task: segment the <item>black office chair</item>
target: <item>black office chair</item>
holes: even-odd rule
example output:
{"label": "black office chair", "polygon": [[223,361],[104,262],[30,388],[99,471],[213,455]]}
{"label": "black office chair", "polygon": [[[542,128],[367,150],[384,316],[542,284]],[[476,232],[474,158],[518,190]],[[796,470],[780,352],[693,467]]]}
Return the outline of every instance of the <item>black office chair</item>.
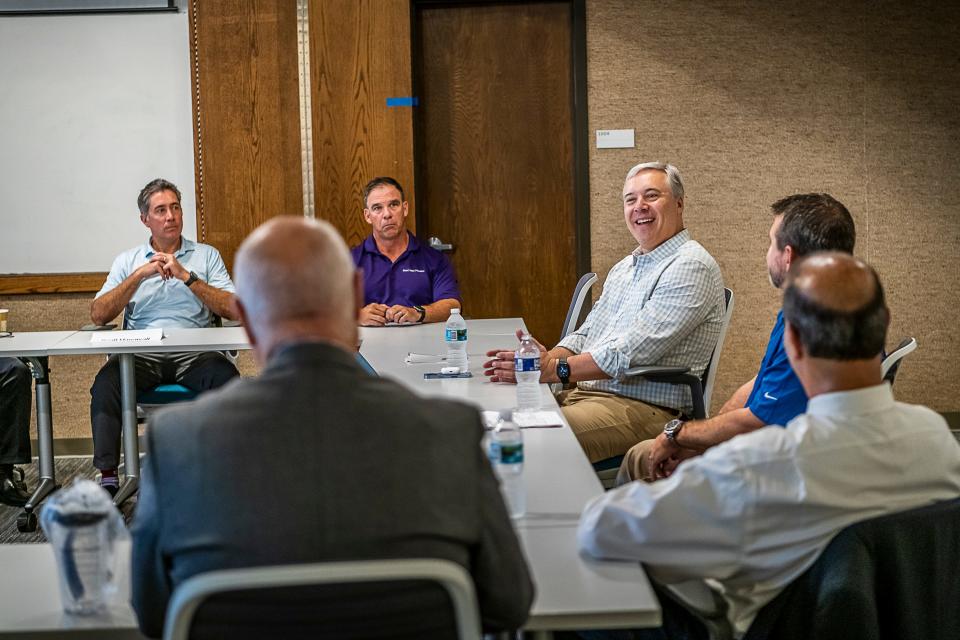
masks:
{"label": "black office chair", "polygon": [[907,511],[883,516],[851,525],[839,533],[830,543],[814,565],[762,609],[746,634],[744,640],[931,640],[956,640],[960,635],[960,499],[954,499]]}
{"label": "black office chair", "polygon": [[[725,310],[723,315],[720,333],[710,359],[703,373],[699,376],[692,374],[689,367],[638,366],[627,370],[627,376],[639,376],[652,381],[672,383],[688,387],[691,393],[693,409],[690,419],[703,419],[707,418],[721,353],[734,308],[734,294],[729,288],[725,288]],[[624,456],[620,455],[592,464],[605,489],[614,486],[617,472]]]}
{"label": "black office chair", "polygon": [[577,328],[583,305],[591,288],[598,280],[597,274],[593,272],[588,272],[581,277],[575,287],[564,323],[561,330],[560,338],[562,339]]}
{"label": "black office chair", "polygon": [[882,378],[893,385],[900,366],[903,359],[917,348],[918,344],[916,339],[912,337],[908,337],[901,341],[897,348],[883,358],[881,368]]}
{"label": "black office chair", "polygon": [[481,640],[480,619],[472,580],[464,568],[447,560],[433,559],[389,559],[383,560],[334,562],[221,570],[193,576],[175,589],[166,615],[163,640],[182,640],[204,638],[294,638],[329,639],[425,638]]}

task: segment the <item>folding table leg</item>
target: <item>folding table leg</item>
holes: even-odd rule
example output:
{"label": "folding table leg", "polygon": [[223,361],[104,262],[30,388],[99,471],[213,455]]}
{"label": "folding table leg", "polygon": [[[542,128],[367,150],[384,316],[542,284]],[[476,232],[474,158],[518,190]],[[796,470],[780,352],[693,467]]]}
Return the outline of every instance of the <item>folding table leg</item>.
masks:
{"label": "folding table leg", "polygon": [[51,396],[48,366],[48,360],[46,356],[24,358],[30,363],[31,373],[35,380],[38,445],[39,481],[34,491],[24,507],[24,511],[18,517],[17,522],[18,530],[26,532],[36,531],[37,523],[35,512],[41,501],[59,487],[56,483],[54,461],[52,423]]}
{"label": "folding table leg", "polygon": [[124,455],[125,479],[114,498],[114,504],[118,506],[138,490],[140,472],[139,467],[139,454],[136,403],[136,395],[134,357],[133,353],[122,353],[120,358],[122,435]]}

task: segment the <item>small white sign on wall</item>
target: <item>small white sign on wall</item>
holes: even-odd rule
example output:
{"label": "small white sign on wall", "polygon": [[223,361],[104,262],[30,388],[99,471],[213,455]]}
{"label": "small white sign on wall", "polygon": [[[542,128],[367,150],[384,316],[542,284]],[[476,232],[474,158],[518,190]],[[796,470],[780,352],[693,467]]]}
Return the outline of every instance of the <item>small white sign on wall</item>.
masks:
{"label": "small white sign on wall", "polygon": [[607,148],[634,148],[635,144],[634,139],[634,129],[620,129],[618,130],[596,130],[596,146],[598,149]]}

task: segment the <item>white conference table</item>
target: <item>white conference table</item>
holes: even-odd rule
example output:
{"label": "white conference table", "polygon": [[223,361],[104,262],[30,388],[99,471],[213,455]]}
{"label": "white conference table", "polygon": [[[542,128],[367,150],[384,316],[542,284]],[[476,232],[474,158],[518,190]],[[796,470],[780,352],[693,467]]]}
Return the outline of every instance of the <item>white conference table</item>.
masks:
{"label": "white conference table", "polygon": [[[562,428],[524,428],[524,475],[527,492],[527,514],[513,521],[538,589],[525,629],[533,631],[549,630],[648,627],[660,625],[660,609],[646,576],[638,563],[595,561],[580,556],[576,541],[576,528],[585,503],[604,490],[572,431],[566,423],[547,384],[541,385],[541,409],[557,411]],[[516,330],[526,328],[521,318],[468,320],[468,353],[471,378],[423,379],[423,373],[440,371],[441,363],[407,364],[404,359],[410,352],[428,355],[445,355],[444,324],[361,328],[361,353],[381,376],[394,379],[425,398],[440,397],[468,402],[483,410],[502,410],[516,406],[515,386],[489,382],[482,369],[487,350],[517,347]]]}
{"label": "white conference table", "polygon": [[[586,501],[602,492],[602,487],[566,422],[562,427],[524,429],[527,514],[514,522],[538,591],[525,629],[533,631],[596,628],[648,627],[660,625],[660,608],[643,570],[637,563],[596,561],[579,556],[576,541],[576,527],[581,509]],[[485,350],[516,345],[514,330],[523,326],[521,319],[468,320],[471,379],[423,380],[423,372],[439,370],[440,364],[405,364],[407,352],[434,354],[444,353],[443,324],[361,329],[361,352],[382,376],[395,379],[423,396],[455,398],[488,410],[511,408],[516,403],[514,386],[490,383],[482,374]],[[67,631],[105,638],[141,638],[126,598],[129,577],[122,577],[118,600],[106,615],[83,618],[64,614],[60,606],[56,570],[51,547],[47,545],[0,545],[0,562],[5,574],[19,579],[0,581],[0,637],[55,637]],[[221,328],[168,330],[162,345],[120,347],[90,343],[90,332],[69,332],[44,352],[50,355],[119,353],[129,372],[123,398],[133,396],[132,355],[139,352],[228,350],[250,348],[242,328]],[[135,407],[132,438],[124,437],[127,474],[137,456],[129,453],[126,442],[136,442]],[[556,403],[546,384],[541,386],[543,409],[556,409]]]}
{"label": "white conference table", "polygon": [[34,511],[37,505],[48,495],[56,489],[53,444],[51,394],[47,358],[50,349],[75,333],[74,331],[49,331],[47,332],[18,332],[0,339],[0,357],[18,357],[28,360],[31,365],[31,373],[35,381],[36,397],[36,410],[39,474],[39,481],[18,520],[18,525],[30,529],[36,526]]}
{"label": "white conference table", "polygon": [[169,328],[163,330],[163,337],[160,343],[140,343],[128,345],[110,342],[93,342],[92,337],[100,332],[86,331],[75,331],[48,349],[48,355],[119,355],[121,395],[122,438],[124,453],[124,481],[114,498],[115,504],[121,504],[137,491],[139,482],[139,449],[137,424],[134,356],[139,353],[229,351],[251,348],[243,327],[210,327],[206,328]]}

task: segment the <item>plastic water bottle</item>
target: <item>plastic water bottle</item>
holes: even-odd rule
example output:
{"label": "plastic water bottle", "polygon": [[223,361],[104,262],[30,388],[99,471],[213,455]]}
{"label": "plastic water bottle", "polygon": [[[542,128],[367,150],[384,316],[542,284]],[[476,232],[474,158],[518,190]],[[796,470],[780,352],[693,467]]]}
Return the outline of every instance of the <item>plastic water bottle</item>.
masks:
{"label": "plastic water bottle", "polygon": [[515,353],[514,366],[515,370],[517,406],[518,411],[534,411],[539,409],[541,405],[541,398],[539,385],[540,373],[540,350],[528,333],[521,337],[521,343]]}
{"label": "plastic water bottle", "polygon": [[445,338],[447,349],[446,366],[459,366],[462,372],[467,371],[468,367],[467,346],[467,328],[465,320],[461,316],[459,308],[451,309],[450,315],[446,323],[445,334]]}
{"label": "plastic water bottle", "polygon": [[523,516],[526,510],[526,491],[523,473],[524,454],[522,433],[520,428],[513,422],[511,416],[508,414],[500,419],[489,440],[488,454],[494,470],[500,481],[500,488],[510,516],[515,519]]}

